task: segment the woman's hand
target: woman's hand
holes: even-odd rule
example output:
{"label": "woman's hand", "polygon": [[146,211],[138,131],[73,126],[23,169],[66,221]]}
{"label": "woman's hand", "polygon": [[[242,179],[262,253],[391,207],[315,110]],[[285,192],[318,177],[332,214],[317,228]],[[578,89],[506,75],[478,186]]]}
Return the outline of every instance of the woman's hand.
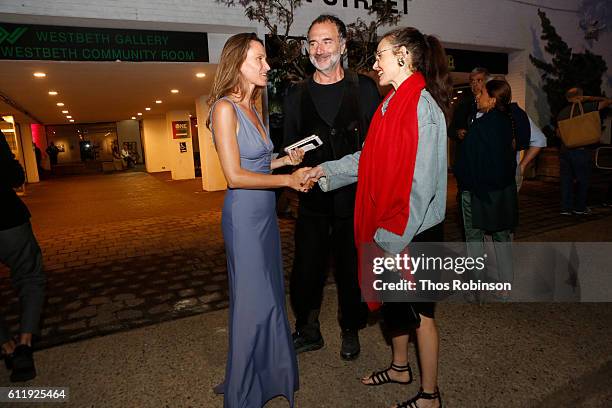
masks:
{"label": "woman's hand", "polygon": [[284,165],[289,165],[294,166],[299,165],[302,161],[304,157],[305,152],[300,148],[296,149],[293,149],[288,152],[288,155],[283,158],[283,161]]}
{"label": "woman's hand", "polygon": [[304,187],[309,191],[317,182],[320,178],[325,176],[325,174],[322,167],[320,165],[315,167],[304,173],[303,177]]}
{"label": "woman's hand", "polygon": [[304,156],[304,152],[301,148],[299,149],[293,149],[288,152],[288,155],[278,158],[273,159],[271,162],[271,170],[277,169],[281,167],[288,166],[295,166],[299,165],[302,161]]}
{"label": "woman's hand", "polygon": [[320,178],[325,176],[325,173],[322,167],[320,165],[313,168],[308,172],[308,176],[313,182],[317,182]]}
{"label": "woman's hand", "polygon": [[292,173],[289,177],[288,187],[289,187],[301,192],[307,192],[313,184],[308,182],[309,178],[309,171],[312,169],[309,167],[304,167],[299,169]]}

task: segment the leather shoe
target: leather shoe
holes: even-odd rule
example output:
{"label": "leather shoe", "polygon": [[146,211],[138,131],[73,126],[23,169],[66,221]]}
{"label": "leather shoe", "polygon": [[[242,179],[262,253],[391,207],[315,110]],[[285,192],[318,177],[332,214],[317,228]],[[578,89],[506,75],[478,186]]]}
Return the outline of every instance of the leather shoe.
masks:
{"label": "leather shoe", "polygon": [[12,372],[10,378],[11,382],[19,382],[28,381],[36,377],[36,371],[33,358],[32,348],[30,346],[23,344],[19,344],[15,349],[12,355]]}
{"label": "leather shoe", "polygon": [[351,329],[343,329],[342,332],[342,341],[340,353],[341,358],[348,361],[356,359],[360,353],[360,345],[358,331]]}
{"label": "leather shoe", "polygon": [[300,353],[318,350],[324,346],[324,342],[323,338],[320,333],[315,333],[311,335],[301,331],[297,331],[292,334],[294,348],[296,354],[300,354]]}

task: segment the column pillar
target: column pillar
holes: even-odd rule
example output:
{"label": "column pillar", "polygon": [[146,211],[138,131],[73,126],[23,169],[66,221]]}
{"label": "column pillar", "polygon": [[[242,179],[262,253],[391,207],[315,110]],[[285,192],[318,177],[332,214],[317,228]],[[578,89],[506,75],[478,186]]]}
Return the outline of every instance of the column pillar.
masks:
{"label": "column pillar", "polygon": [[158,172],[171,171],[170,159],[167,155],[169,148],[169,138],[167,135],[165,115],[157,115],[155,116],[149,116],[141,121],[143,130],[142,134],[143,150],[145,161],[146,170],[150,173]]}
{"label": "column pillar", "polygon": [[34,149],[32,133],[30,123],[19,123],[19,129],[20,131],[18,136],[21,138],[20,144],[23,149],[22,155],[25,164],[26,178],[28,183],[36,183],[40,181],[39,176]]}
{"label": "column pillar", "polygon": [[166,113],[166,121],[169,143],[168,155],[171,168],[172,179],[176,180],[191,179],[195,178],[195,172],[192,140],[190,130],[190,120],[188,111],[170,111]]}
{"label": "column pillar", "polygon": [[217,191],[226,189],[227,185],[219,160],[213,141],[211,131],[206,127],[206,123],[208,116],[208,108],[207,100],[208,96],[204,95],[196,99],[196,113],[198,124],[198,133],[201,165],[203,190],[208,191]]}

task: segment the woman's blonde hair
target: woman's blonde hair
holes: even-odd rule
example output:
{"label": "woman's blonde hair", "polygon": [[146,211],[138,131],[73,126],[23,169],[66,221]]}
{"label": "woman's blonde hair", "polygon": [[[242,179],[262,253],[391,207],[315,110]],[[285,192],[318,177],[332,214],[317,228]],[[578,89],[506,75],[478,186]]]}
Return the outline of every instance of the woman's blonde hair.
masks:
{"label": "woman's blonde hair", "polygon": [[[247,53],[252,41],[256,41],[263,45],[262,40],[258,38],[255,33],[241,33],[232,36],[226,42],[223,48],[213,83],[210,96],[207,101],[209,106],[209,114],[205,125],[210,129],[210,117],[212,107],[216,101],[223,97],[233,94],[239,95],[242,100],[247,95],[247,86],[241,74],[240,69],[247,56]],[[261,87],[256,87],[251,97],[252,102],[261,94]]]}

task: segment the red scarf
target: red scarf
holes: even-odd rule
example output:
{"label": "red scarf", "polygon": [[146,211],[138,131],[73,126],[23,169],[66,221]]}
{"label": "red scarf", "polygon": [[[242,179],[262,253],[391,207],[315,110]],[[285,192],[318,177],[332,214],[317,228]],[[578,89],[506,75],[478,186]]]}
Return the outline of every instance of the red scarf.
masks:
{"label": "red scarf", "polygon": [[[383,228],[400,236],[404,233],[409,217],[410,197],[418,144],[418,128],[417,107],[421,92],[425,87],[424,77],[419,73],[414,73],[399,86],[394,95],[390,93],[377,110],[371,122],[359,162],[354,224],[355,238],[359,259],[359,279],[362,292],[367,299],[374,299],[377,295],[372,286],[374,279],[372,268],[362,269],[366,265],[372,265],[368,258],[373,251],[369,250],[365,251],[366,247],[375,245],[373,239],[377,228]],[[377,310],[380,306],[380,302],[368,301],[369,310]],[[382,114],[382,106],[389,101],[385,114]]]}

